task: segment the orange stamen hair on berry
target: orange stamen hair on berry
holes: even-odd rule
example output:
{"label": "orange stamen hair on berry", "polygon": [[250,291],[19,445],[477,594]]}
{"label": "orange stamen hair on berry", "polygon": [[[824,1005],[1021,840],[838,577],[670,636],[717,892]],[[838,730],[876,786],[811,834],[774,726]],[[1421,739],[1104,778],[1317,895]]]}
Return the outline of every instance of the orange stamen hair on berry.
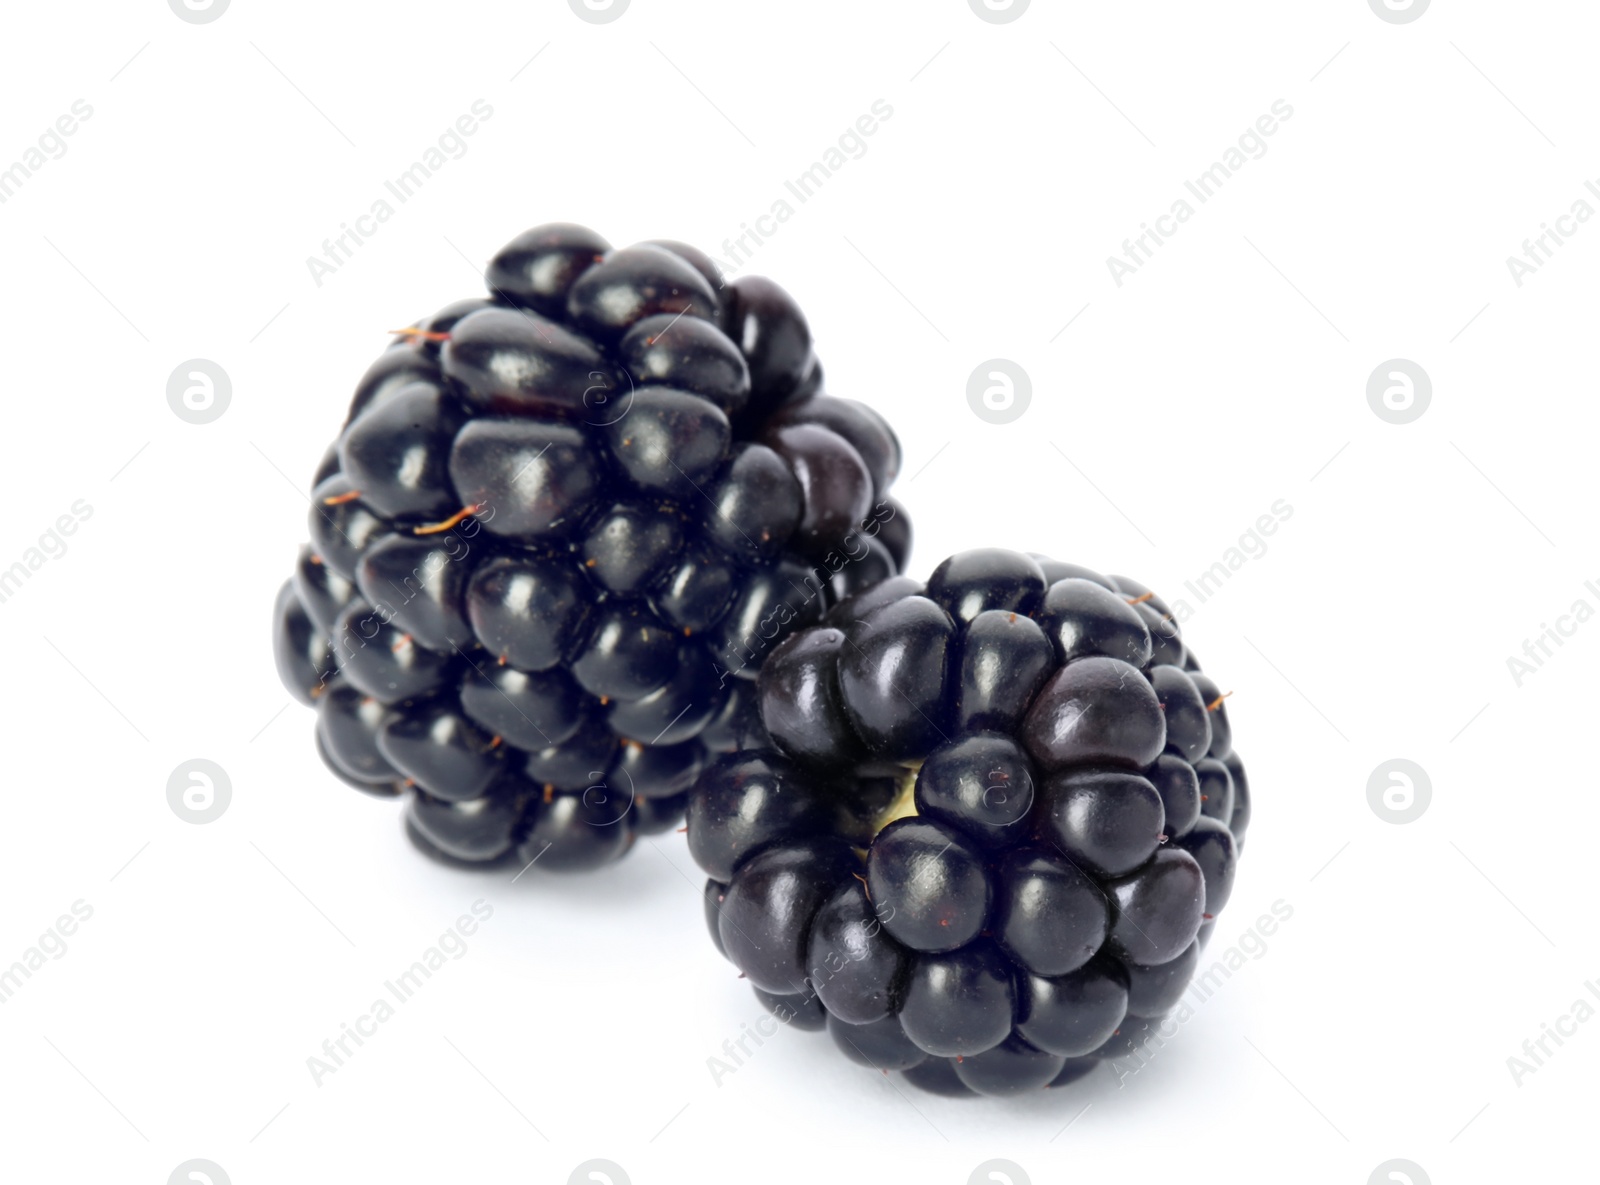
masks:
{"label": "orange stamen hair on berry", "polygon": [[472,504],[463,508],[445,520],[413,528],[412,533],[420,536],[441,533],[452,529],[458,525],[467,518],[483,509],[483,504]]}

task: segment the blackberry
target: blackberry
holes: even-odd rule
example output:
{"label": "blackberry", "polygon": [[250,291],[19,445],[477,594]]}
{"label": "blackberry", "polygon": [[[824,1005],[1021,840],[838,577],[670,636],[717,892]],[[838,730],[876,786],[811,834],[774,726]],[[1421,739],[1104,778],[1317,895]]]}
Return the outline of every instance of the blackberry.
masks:
{"label": "blackberry", "polygon": [[426,852],[450,863],[535,862],[543,870],[591,869],[626,853],[636,834],[668,831],[681,820],[689,787],[714,755],[733,749],[752,716],[759,663],[774,646],[845,598],[901,571],[911,535],[902,509],[887,493],[902,460],[895,433],[866,405],[826,395],[808,324],[789,294],[765,278],[724,279],[703,253],[663,241],[615,250],[589,229],[556,223],[521,234],[490,262],[486,296],[458,302],[400,332],[358,383],[343,430],[316,473],[308,543],[275,605],[274,643],[280,676],[293,695],[317,709],[317,749],[336,776],[371,794],[407,796],[406,832]]}
{"label": "blackberry", "polygon": [[697,779],[688,801],[689,850],[706,874],[705,912],[714,943],[780,1016],[821,1008],[829,1034],[847,1057],[938,1093],[1008,1095],[1076,1080],[1176,1007],[1198,965],[1200,948],[1229,896],[1249,814],[1248,791],[1220,690],[1198,667],[1165,603],[1137,582],[1022,553],[980,549],[943,561],[925,585],[900,575],[846,599],[774,650],[758,678],[759,721],[740,750],[715,760]]}

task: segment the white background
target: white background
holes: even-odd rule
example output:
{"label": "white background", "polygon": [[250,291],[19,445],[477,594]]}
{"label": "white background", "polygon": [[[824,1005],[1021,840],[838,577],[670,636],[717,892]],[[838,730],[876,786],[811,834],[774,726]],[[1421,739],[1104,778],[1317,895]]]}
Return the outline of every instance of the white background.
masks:
{"label": "white background", "polygon": [[[1506,1062],[1600,980],[1592,841],[1595,624],[1586,624],[1518,687],[1506,659],[1591,590],[1597,225],[1590,223],[1518,288],[1504,261],[1600,178],[1593,96],[1594,6],[1439,0],[1414,24],[1383,22],[1365,3],[1047,4],[1006,25],[982,22],[964,1],[784,5],[638,0],[615,24],[585,24],[560,0],[441,4],[237,0],[214,24],[185,24],[160,0],[9,8],[0,110],[0,168],[82,98],[95,114],[0,210],[7,359],[2,568],[82,498],[94,513],[0,610],[6,669],[6,825],[0,837],[0,964],[10,964],[80,898],[94,915],[0,1010],[5,1178],[159,1183],[191,1157],[216,1161],[234,1182],[563,1181],[582,1160],[612,1159],[633,1182],[964,1181],[981,1160],[1011,1159],[1033,1180],[1365,1182],[1380,1162],[1406,1157],[1436,1183],[1557,1178],[1591,1128],[1600,1023],[1586,1023],[1518,1086]],[[1294,915],[1144,1069],[1017,1101],[937,1099],[846,1063],[823,1036],[784,1031],[716,1086],[706,1062],[760,1013],[708,942],[683,837],[664,836],[600,877],[480,878],[427,865],[402,840],[398,808],[348,791],[314,757],[311,712],[286,702],[268,653],[268,610],[303,535],[308,478],[384,332],[481,288],[475,273],[505,239],[542,220],[583,220],[617,243],[666,236],[721,250],[879,98],[894,116],[749,262],[791,289],[810,316],[834,393],[873,401],[901,431],[918,576],[954,549],[1006,544],[1134,576],[1195,609],[1185,635],[1225,689],[1257,815],[1216,952],[1280,898]],[[495,909],[471,945],[335,1074],[316,1087],[305,1063],[478,897]],[[319,288],[305,262],[480,98],[495,114],[424,190]],[[1295,114],[1144,268],[1117,286],[1105,262],[1281,98]],[[216,823],[192,826],[167,807],[167,775],[196,756],[227,770],[234,799]],[[966,404],[968,374],[998,356],[1028,371],[1034,400],[1013,424],[985,424]],[[195,356],[226,368],[233,402],[213,424],[184,423],[166,405],[168,374]],[[1415,423],[1391,425],[1367,406],[1368,374],[1399,356],[1431,375],[1433,402]],[[1367,804],[1368,775],[1396,756],[1428,771],[1433,802],[1414,824],[1386,823]],[[1281,498],[1293,517],[1204,605],[1183,590]]]}

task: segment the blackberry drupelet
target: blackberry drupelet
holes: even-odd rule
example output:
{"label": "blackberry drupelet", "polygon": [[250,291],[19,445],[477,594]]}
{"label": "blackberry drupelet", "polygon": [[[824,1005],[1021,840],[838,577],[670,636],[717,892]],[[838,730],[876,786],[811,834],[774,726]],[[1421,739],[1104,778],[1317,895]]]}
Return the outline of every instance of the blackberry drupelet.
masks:
{"label": "blackberry drupelet", "polygon": [[520,235],[489,264],[488,296],[459,301],[400,333],[358,384],[346,424],[316,474],[308,544],[276,603],[274,641],[280,676],[296,698],[317,708],[317,749],[337,776],[370,794],[408,796],[407,832],[421,849],[450,863],[535,862],[541,870],[591,869],[626,853],[636,834],[669,831],[681,818],[689,788],[712,755],[733,749],[753,715],[755,677],[767,652],[841,600],[900,571],[909,545],[909,523],[887,491],[901,464],[897,437],[866,405],[826,395],[806,319],[785,291],[761,277],[725,281],[708,257],[684,245],[659,241],[616,250],[584,228],[554,223]]}
{"label": "blackberry drupelet", "polygon": [[688,796],[688,842],[707,876],[706,916],[715,944],[781,1017],[821,1005],[829,1034],[847,1057],[939,1093],[1008,1095],[1076,1080],[1180,1002],[1214,918],[1228,901],[1249,815],[1248,791],[1219,688],[1199,670],[1164,602],[1137,582],[1022,553],[984,549],[951,556],[922,584],[900,575],[847,599],[771,653],[758,680],[761,728],[746,747],[709,765]]}

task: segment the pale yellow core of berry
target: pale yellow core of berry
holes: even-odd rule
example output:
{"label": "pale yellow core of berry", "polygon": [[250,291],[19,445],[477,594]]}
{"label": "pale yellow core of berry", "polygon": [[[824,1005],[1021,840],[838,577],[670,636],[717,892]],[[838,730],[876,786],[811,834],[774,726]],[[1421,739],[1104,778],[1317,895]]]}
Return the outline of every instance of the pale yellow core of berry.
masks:
{"label": "pale yellow core of berry", "polygon": [[876,819],[873,829],[874,836],[884,828],[896,820],[918,814],[914,799],[915,784],[922,765],[920,761],[904,763],[898,776],[897,792],[894,799]]}

